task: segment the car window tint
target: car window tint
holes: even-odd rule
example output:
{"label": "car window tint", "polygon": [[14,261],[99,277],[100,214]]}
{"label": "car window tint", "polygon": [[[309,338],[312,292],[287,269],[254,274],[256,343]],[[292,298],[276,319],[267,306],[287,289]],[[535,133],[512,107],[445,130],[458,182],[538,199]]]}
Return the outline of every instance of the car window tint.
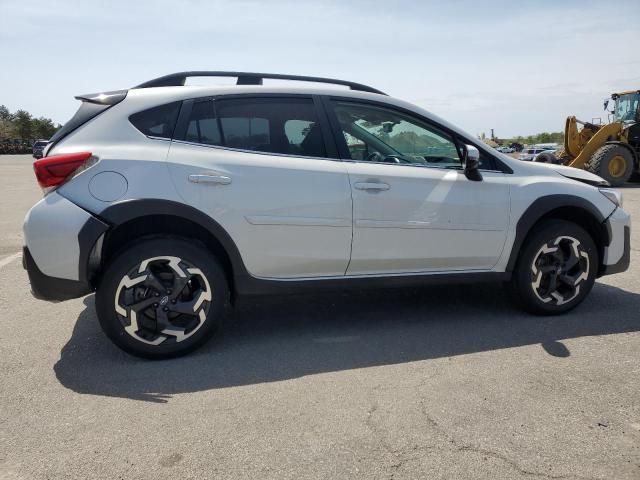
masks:
{"label": "car window tint", "polygon": [[192,142],[213,145],[221,145],[221,137],[218,123],[214,115],[213,104],[211,101],[202,101],[194,104],[187,125],[185,140]]}
{"label": "car window tint", "polygon": [[145,110],[134,114],[129,117],[130,122],[140,131],[145,135],[150,136],[164,138],[172,138],[180,107],[181,102],[174,102],[168,104]]}
{"label": "car window tint", "polygon": [[225,146],[236,148],[252,150],[260,150],[262,145],[270,145],[269,124],[268,120],[264,118],[252,117],[226,117],[220,119],[220,124],[225,140]]}
{"label": "car window tint", "polygon": [[449,168],[461,168],[461,162],[457,146],[450,135],[440,131],[434,127],[394,109],[366,104],[347,102],[334,102],[334,110],[341,128],[351,159],[378,162]]}
{"label": "car window tint", "polygon": [[215,112],[220,124],[223,145],[234,148],[256,151],[302,156],[319,157],[327,156],[321,129],[312,99],[302,98],[235,98],[215,100]]}

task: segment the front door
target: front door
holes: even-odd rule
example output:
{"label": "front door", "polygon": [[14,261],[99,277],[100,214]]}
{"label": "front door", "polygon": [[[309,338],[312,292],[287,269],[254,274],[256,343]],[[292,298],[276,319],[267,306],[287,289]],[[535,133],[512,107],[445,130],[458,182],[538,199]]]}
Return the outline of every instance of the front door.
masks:
{"label": "front door", "polygon": [[509,218],[509,187],[505,174],[495,171],[482,171],[483,181],[475,182],[467,179],[462,169],[461,150],[458,140],[441,128],[393,107],[347,101],[335,100],[329,103],[335,126],[340,129],[337,141],[344,141],[342,148],[343,156],[348,156],[347,166],[352,190],[354,231],[351,259],[347,273],[352,275],[373,274],[439,272],[473,270],[489,270],[497,263],[505,242]]}

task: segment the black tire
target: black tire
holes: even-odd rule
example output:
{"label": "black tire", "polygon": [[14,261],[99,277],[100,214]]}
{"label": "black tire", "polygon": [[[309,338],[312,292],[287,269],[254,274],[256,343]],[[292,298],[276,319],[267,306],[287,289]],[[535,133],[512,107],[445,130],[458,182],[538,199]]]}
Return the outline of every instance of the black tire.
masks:
{"label": "black tire", "polygon": [[[524,244],[514,270],[510,288],[516,299],[525,310],[538,315],[555,315],[569,311],[581,303],[591,290],[595,281],[599,263],[598,252],[594,241],[584,229],[573,223],[561,220],[549,220],[535,226]],[[573,264],[574,256],[578,262]]]}
{"label": "black tire", "polygon": [[160,238],[149,237],[129,246],[118,254],[106,269],[96,292],[96,308],[100,325],[107,336],[122,350],[136,356],[152,359],[161,359],[181,356],[194,350],[207,341],[220,328],[228,293],[227,280],[223,269],[213,255],[200,244],[176,237]]}
{"label": "black tire", "polygon": [[629,150],[621,145],[610,144],[604,145],[596,150],[585,166],[585,169],[601,177],[610,183],[614,187],[621,186],[630,179],[634,169],[634,160],[633,156]]}

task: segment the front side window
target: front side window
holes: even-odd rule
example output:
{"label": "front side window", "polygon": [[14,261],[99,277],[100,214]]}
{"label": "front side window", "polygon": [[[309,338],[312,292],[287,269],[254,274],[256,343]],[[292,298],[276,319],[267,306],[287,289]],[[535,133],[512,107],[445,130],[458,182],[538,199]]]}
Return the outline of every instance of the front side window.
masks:
{"label": "front side window", "polygon": [[334,109],[350,156],[352,160],[453,168],[460,168],[462,163],[458,149],[451,136],[398,111],[378,106],[348,102],[334,102]]}
{"label": "front side window", "polygon": [[326,157],[327,155],[321,129],[312,100],[307,98],[238,98],[226,99],[194,103],[188,122],[184,140],[192,142],[260,152],[312,157]]}

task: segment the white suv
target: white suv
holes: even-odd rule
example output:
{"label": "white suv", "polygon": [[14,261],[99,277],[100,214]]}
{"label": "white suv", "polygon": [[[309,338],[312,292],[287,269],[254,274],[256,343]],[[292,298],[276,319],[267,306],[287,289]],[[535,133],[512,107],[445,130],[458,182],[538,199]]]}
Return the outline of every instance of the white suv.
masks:
{"label": "white suv", "polygon": [[[620,195],[594,174],[568,167],[520,162],[498,152],[431,113],[360,84],[322,78],[234,72],[185,72],[156,79],[129,90],[79,96],[82,104],[75,116],[53,137],[34,169],[46,196],[26,214],[24,260],[36,298],[59,301],[96,292],[96,309],[103,330],[119,347],[133,354],[157,359],[190,352],[210,337],[219,325],[225,303],[243,295],[368,286],[386,287],[413,284],[452,282],[506,281],[525,309],[538,314],[557,314],[573,308],[585,298],[598,276],[627,270],[630,256],[630,217],[622,208]],[[263,77],[337,84],[349,89],[272,87],[262,85]],[[219,87],[184,86],[186,77],[235,76],[238,85]]]}

